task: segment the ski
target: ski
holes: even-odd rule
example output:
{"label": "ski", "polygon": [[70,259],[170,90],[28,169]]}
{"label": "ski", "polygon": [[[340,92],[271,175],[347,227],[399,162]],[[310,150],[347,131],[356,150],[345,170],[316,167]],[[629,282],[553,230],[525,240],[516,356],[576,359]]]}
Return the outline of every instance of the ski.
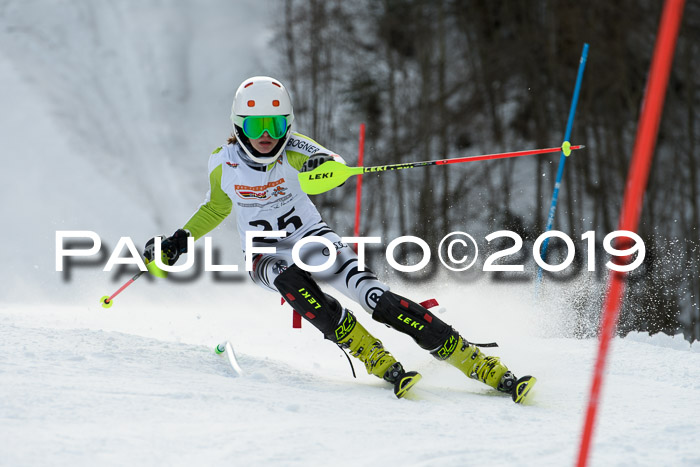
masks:
{"label": "ski", "polygon": [[512,392],[511,395],[514,402],[520,404],[526,403],[530,398],[532,393],[532,389],[537,381],[536,377],[530,376],[525,376],[518,379]]}
{"label": "ski", "polygon": [[230,365],[237,376],[242,376],[243,372],[237,360],[234,350],[229,341],[226,341],[216,346],[215,351],[218,355],[224,354],[225,353],[228,359]]}
{"label": "ski", "polygon": [[402,374],[397,380],[394,384],[394,393],[397,398],[403,398],[410,389],[417,383],[421,380],[422,376],[418,373],[414,371],[410,371]]}

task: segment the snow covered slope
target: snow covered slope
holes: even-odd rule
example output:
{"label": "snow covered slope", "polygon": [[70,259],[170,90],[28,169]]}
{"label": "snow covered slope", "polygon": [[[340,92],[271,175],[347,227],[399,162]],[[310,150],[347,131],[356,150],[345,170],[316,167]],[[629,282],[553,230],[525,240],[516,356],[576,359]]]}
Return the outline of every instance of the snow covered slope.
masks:
{"label": "snow covered slope", "polygon": [[[229,117],[234,92],[243,79],[254,74],[279,74],[278,63],[263,59],[270,42],[269,14],[274,5],[270,2],[243,1],[179,2],[177,6],[128,0],[107,4],[85,0],[46,2],[0,1],[0,99],[4,110],[0,115],[2,166],[0,170],[0,218],[3,222],[0,252],[0,299],[16,301],[56,299],[71,302],[105,280],[92,271],[76,270],[71,288],[66,287],[65,278],[55,272],[55,231],[60,230],[90,230],[98,233],[106,246],[114,247],[121,236],[130,236],[140,245],[157,233],[171,233],[182,225],[196,209],[208,190],[207,159],[212,150],[223,143],[231,132]],[[228,229],[224,238],[235,245],[234,229]]]}
{"label": "snow covered slope", "polygon": [[[462,465],[571,465],[576,454],[595,340],[523,337],[503,340],[497,352],[515,369],[525,369],[540,377],[533,405],[519,406],[426,355],[405,338],[395,339],[391,347],[405,364],[424,373],[410,400],[396,400],[388,386],[357,367],[359,377],[354,380],[339,350],[305,327],[301,332],[289,328],[288,311],[258,309],[256,318],[200,310],[194,319],[192,310],[113,310],[47,307],[42,309],[0,308],[0,465],[8,465],[282,465],[442,465],[455,463]],[[616,339],[591,465],[698,465],[697,439],[700,432],[700,349],[678,338],[632,335],[625,339]],[[244,374],[236,378],[225,358],[212,352],[217,340],[229,339],[236,345]],[[145,322],[153,326],[151,338],[109,329],[118,328],[147,331]],[[265,329],[254,324],[277,315]],[[393,334],[369,324],[382,338]],[[142,320],[123,324],[140,313]]]}

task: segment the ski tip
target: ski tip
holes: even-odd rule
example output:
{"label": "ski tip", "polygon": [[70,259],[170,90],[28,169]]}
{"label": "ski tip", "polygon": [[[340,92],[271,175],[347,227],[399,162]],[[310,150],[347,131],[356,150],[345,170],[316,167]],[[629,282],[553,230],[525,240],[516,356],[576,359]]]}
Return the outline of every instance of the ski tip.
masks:
{"label": "ski tip", "polygon": [[224,341],[215,347],[215,352],[217,355],[221,355],[225,354],[231,367],[233,370],[236,376],[243,376],[243,371],[238,362],[234,349],[229,341]]}
{"label": "ski tip", "polygon": [[107,295],[102,297],[101,296],[100,302],[103,308],[110,308],[113,304],[113,300],[109,300],[110,297]]}
{"label": "ski tip", "polygon": [[512,394],[512,398],[515,403],[522,404],[526,403],[530,400],[532,393],[532,389],[538,380],[534,377],[529,375],[518,379],[513,390]]}
{"label": "ski tip", "polygon": [[422,376],[417,372],[413,371],[409,371],[404,373],[394,384],[394,392],[397,398],[403,398],[412,387],[421,380]]}

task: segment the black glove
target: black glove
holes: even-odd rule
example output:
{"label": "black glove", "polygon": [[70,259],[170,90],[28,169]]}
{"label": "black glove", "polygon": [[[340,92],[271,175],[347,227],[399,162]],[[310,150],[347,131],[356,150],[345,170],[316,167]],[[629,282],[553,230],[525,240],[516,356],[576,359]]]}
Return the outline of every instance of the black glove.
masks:
{"label": "black glove", "polygon": [[[181,254],[187,253],[187,239],[190,235],[189,231],[182,229],[178,229],[173,235],[167,238],[163,236],[159,236],[162,241],[161,245],[162,257],[162,261],[169,266],[175,265]],[[154,257],[154,248],[155,236],[146,243],[144,251],[144,257],[150,261],[153,261]]]}
{"label": "black glove", "polygon": [[301,169],[301,172],[306,172],[314,170],[322,164],[326,162],[334,160],[334,157],[330,153],[324,152],[316,152],[309,157],[304,163]]}

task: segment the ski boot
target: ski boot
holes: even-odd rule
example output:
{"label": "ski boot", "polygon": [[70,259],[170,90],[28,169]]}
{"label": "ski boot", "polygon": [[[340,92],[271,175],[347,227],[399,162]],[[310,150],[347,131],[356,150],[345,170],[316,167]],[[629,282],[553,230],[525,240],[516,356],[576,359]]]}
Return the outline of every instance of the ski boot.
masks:
{"label": "ski boot", "polygon": [[446,361],[471,378],[479,380],[500,391],[511,395],[514,401],[518,403],[525,401],[536,380],[529,376],[518,379],[501,363],[499,357],[489,357],[481,353],[479,349],[462,338],[457,331],[421,305],[390,291],[385,291],[379,299],[372,315],[374,319],[412,337],[420,347],[429,351],[436,359]]}
{"label": "ski boot", "polygon": [[521,403],[525,401],[536,381],[535,377],[527,376],[519,379],[501,362],[499,357],[493,357],[484,355],[479,348],[471,344],[455,333],[449,337],[443,346],[434,353],[435,358],[444,360],[461,371],[470,378],[480,381],[501,392],[511,395],[514,402]]}
{"label": "ski boot", "polygon": [[372,336],[356,319],[350,311],[342,307],[336,299],[323,292],[308,272],[304,271],[296,265],[291,265],[278,275],[273,284],[296,312],[322,332],[325,337],[343,348],[349,349],[350,353],[364,363],[368,372],[394,385],[394,393],[399,398],[403,397],[409,389],[422,378],[417,372],[406,372],[391,354],[385,350],[381,341]]}
{"label": "ski boot", "polygon": [[352,356],[363,362],[368,373],[383,379],[394,385],[394,392],[397,398],[401,398],[421,379],[421,375],[414,371],[405,371],[402,365],[384,347],[381,341],[373,336],[359,323],[351,312],[346,309],[344,317],[335,332],[335,341],[342,348],[347,348]]}

